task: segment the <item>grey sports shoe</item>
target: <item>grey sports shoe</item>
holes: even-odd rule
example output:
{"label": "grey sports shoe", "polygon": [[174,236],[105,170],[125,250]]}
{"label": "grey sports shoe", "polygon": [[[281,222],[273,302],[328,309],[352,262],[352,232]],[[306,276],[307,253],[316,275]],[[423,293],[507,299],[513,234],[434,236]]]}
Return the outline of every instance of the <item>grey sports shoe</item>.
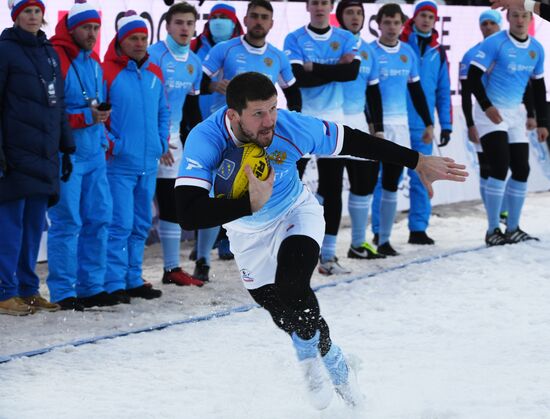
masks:
{"label": "grey sports shoe", "polygon": [[348,274],[352,271],[344,267],[338,262],[338,258],[335,256],[326,260],[320,259],[320,263],[318,268],[318,272],[324,275],[329,276],[335,274],[337,275],[342,274]]}

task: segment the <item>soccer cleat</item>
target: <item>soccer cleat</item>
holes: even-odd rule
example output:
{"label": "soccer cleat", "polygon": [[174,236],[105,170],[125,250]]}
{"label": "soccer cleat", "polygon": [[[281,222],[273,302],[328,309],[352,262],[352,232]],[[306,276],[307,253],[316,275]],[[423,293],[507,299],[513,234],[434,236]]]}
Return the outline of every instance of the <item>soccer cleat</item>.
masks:
{"label": "soccer cleat", "polygon": [[97,294],[90,296],[86,297],[78,298],[78,302],[85,308],[96,307],[94,306],[101,307],[118,305],[120,302],[117,297],[107,293],[104,291]]}
{"label": "soccer cleat", "polygon": [[218,249],[218,255],[221,260],[231,260],[235,259],[233,254],[230,250],[230,245],[229,240],[225,238],[226,239],[221,239],[218,243],[217,247]]}
{"label": "soccer cleat", "polygon": [[487,232],[485,237],[485,241],[488,248],[489,247],[503,245],[507,244],[509,243],[506,237],[499,228],[495,228],[492,233]]}
{"label": "soccer cleat", "polygon": [[370,244],[366,242],[357,247],[351,246],[350,247],[347,254],[348,258],[357,259],[374,259],[385,258],[385,256],[378,253],[374,246],[370,245]]}
{"label": "soccer cleat", "polygon": [[66,311],[84,311],[85,307],[81,304],[76,297],[67,297],[67,298],[60,300],[56,302],[61,308],[61,310]]}
{"label": "soccer cleat", "polygon": [[197,257],[197,251],[196,247],[190,252],[189,257],[189,259],[193,261],[196,261]]}
{"label": "soccer cleat", "polygon": [[526,241],[535,240],[533,241],[538,241],[540,240],[536,237],[532,236],[527,233],[523,231],[518,227],[515,230],[511,231],[506,231],[505,236],[505,237],[508,242],[509,243],[514,244]]}
{"label": "soccer cleat", "polygon": [[22,316],[36,313],[36,308],[29,305],[24,302],[21,298],[17,297],[13,297],[6,300],[0,302],[0,314],[4,314],[16,316]]}
{"label": "soccer cleat", "polygon": [[323,357],[323,361],[329,373],[329,376],[335,388],[336,392],[339,396],[349,407],[354,408],[360,406],[363,400],[363,396],[359,389],[355,370],[350,362],[346,358],[340,348],[333,343],[328,353]]}
{"label": "soccer cleat", "polygon": [[409,244],[424,245],[434,245],[435,241],[427,235],[425,231],[411,231],[410,234],[408,242]]}
{"label": "soccer cleat", "polygon": [[125,304],[130,304],[131,302],[131,298],[130,296],[125,289],[120,289],[110,293],[111,295],[116,297],[120,303]]}
{"label": "soccer cleat", "polygon": [[378,245],[379,243],[379,235],[378,233],[374,233],[372,242],[373,242],[374,245]]}
{"label": "soccer cleat", "polygon": [[195,286],[202,287],[204,284],[204,282],[191,276],[191,275],[181,269],[181,267],[178,267],[168,271],[165,270],[162,279],[162,284],[174,284],[180,286]]}
{"label": "soccer cleat", "polygon": [[397,256],[400,254],[390,245],[389,241],[378,246],[377,250],[379,254],[381,254],[385,256]]}
{"label": "soccer cleat", "polygon": [[144,285],[125,290],[130,297],[135,298],[141,298],[149,300],[161,297],[163,291],[152,288],[147,287]]}
{"label": "soccer cleat", "polygon": [[194,270],[193,275],[194,278],[203,282],[205,282],[209,281],[209,274],[210,266],[206,264],[205,258],[200,258],[200,259],[196,261]]}
{"label": "soccer cleat", "polygon": [[320,263],[318,268],[318,272],[324,275],[329,276],[335,274],[337,275],[342,274],[348,274],[352,271],[344,267],[338,262],[338,257],[334,256],[327,260],[323,261],[323,259],[320,260]]}
{"label": "soccer cleat", "polygon": [[37,310],[53,312],[60,310],[62,308],[58,304],[52,303],[48,301],[44,298],[38,294],[31,296],[22,298],[23,302],[33,308]]}

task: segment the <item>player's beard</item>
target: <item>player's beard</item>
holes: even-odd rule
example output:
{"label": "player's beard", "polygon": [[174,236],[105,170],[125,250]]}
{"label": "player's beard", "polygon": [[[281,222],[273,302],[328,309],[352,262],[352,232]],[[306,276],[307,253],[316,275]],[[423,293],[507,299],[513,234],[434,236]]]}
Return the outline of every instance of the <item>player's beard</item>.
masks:
{"label": "player's beard", "polygon": [[262,134],[259,132],[255,134],[245,128],[239,120],[239,128],[243,137],[244,137],[245,142],[251,142],[260,146],[261,147],[268,147],[272,143],[274,132],[274,125],[270,128],[265,128],[260,131],[265,131],[270,130],[269,135],[268,133]]}

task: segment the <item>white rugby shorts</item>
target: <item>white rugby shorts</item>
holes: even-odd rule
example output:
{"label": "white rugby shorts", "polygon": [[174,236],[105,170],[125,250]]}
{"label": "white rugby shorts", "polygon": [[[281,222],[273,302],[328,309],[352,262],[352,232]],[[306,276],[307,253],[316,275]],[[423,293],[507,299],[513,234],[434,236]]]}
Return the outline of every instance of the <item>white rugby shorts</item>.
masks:
{"label": "white rugby shorts", "polygon": [[274,284],[277,265],[277,259],[279,248],[283,240],[292,235],[302,235],[309,236],[321,246],[325,231],[325,223],[323,213],[323,208],[308,188],[304,187],[302,194],[291,208],[275,222],[264,229],[253,233],[233,230],[229,224],[226,228],[231,250],[234,255],[245,289],[256,289],[265,285]]}
{"label": "white rugby shorts", "polygon": [[476,102],[474,109],[474,118],[475,126],[477,127],[480,138],[492,132],[499,131],[504,131],[508,133],[508,144],[529,143],[526,130],[526,111],[522,104],[512,109],[498,109],[503,121],[499,124],[493,123],[485,114],[485,113]]}

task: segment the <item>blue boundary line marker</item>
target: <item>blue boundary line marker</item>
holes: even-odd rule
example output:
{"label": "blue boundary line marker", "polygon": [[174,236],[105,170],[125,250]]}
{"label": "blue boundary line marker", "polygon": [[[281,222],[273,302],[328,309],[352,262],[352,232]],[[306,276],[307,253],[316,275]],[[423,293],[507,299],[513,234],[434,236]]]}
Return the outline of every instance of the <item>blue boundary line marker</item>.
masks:
{"label": "blue boundary line marker", "polygon": [[[162,323],[155,325],[120,332],[112,334],[96,336],[92,337],[63,343],[5,356],[0,356],[0,364],[24,357],[32,357],[45,354],[57,349],[68,347],[76,347],[89,344],[93,344],[102,341],[136,334],[162,330],[177,325],[198,323],[228,316],[237,313],[244,313],[260,306],[256,304],[248,304],[210,313],[206,315],[196,316],[190,318]],[[344,280],[330,282],[313,288],[314,291],[337,286],[341,284],[348,284],[380,275],[404,269],[410,266],[424,264],[437,260],[449,257],[478,251],[487,248],[484,246],[478,247],[451,251],[412,261],[370,273],[353,276]]]}

